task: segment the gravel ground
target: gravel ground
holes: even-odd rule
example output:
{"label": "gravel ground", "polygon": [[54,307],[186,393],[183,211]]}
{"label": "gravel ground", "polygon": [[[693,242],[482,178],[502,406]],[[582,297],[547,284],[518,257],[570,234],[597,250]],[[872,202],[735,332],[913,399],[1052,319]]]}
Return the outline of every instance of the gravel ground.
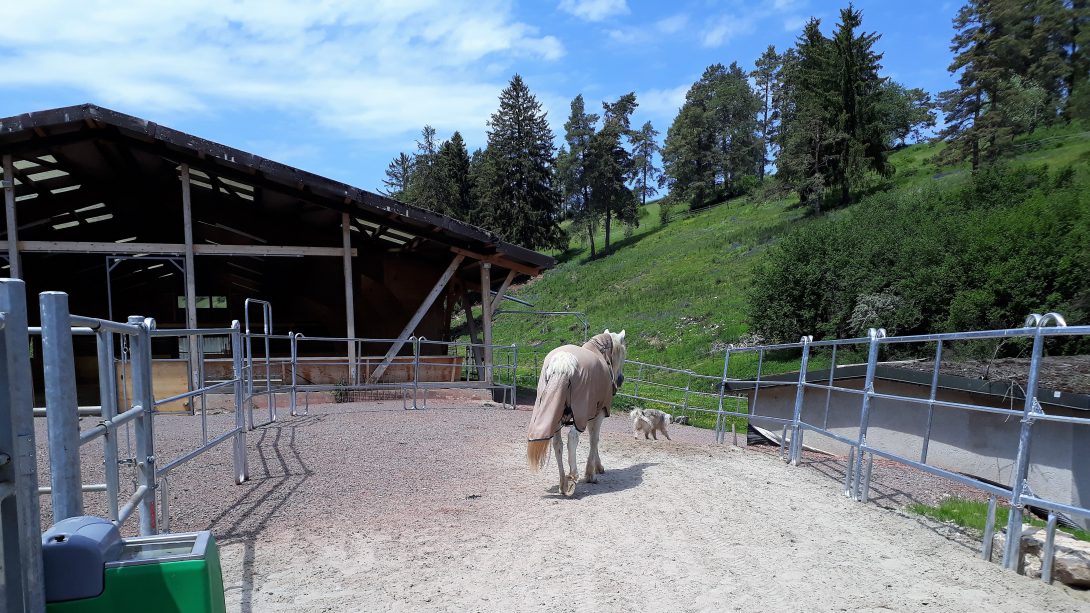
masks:
{"label": "gravel ground", "polygon": [[[1008,573],[975,557],[972,543],[949,539],[940,523],[849,501],[842,495],[843,459],[807,456],[804,467],[790,467],[775,458],[775,450],[711,445],[711,432],[672,424],[672,441],[635,441],[623,413],[605,421],[601,453],[607,472],[597,484],[579,484],[574,500],[558,496],[555,465],[533,475],[525,467],[524,433],[529,413],[448,401],[427,411],[402,411],[400,401],[312,406],[310,416],[285,419],[247,434],[251,482],[232,485],[229,442],[179,470],[171,477],[172,530],[213,529],[221,545],[229,611],[482,610],[693,611],[760,608],[765,610],[1090,611],[1087,595]],[[877,463],[872,499],[892,509],[948,486]],[[199,437],[199,418],[158,418],[156,452],[162,462],[185,452]],[[234,423],[230,416],[209,416],[210,436]],[[85,483],[95,479],[94,449],[87,449]],[[86,494],[89,511],[101,508],[102,494]],[[585,462],[586,436],[578,456]]]}

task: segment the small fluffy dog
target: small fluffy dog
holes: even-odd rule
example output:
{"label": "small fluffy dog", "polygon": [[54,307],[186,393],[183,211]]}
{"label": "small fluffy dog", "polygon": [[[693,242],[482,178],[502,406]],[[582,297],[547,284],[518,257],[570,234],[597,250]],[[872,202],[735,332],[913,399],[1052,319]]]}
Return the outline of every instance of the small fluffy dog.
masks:
{"label": "small fluffy dog", "polygon": [[661,432],[669,441],[670,439],[665,426],[672,421],[672,416],[662,411],[653,409],[643,409],[635,408],[630,413],[633,422],[634,434],[634,438],[638,439],[640,433],[643,433],[645,439],[652,438],[657,439],[657,433]]}
{"label": "small fluffy dog", "polygon": [[673,415],[671,422],[672,423],[683,425],[689,425],[690,421],[688,416],[682,415]]}

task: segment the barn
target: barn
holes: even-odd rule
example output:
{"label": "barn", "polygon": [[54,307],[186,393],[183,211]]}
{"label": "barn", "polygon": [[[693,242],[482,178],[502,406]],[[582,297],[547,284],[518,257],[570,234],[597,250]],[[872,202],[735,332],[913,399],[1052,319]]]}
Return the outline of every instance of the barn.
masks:
{"label": "barn", "polygon": [[[535,275],[555,264],[554,258],[502,241],[496,235],[458,220],[100,106],[87,104],[0,118],[0,155],[3,164],[5,216],[0,252],[5,260],[2,275],[25,279],[29,296],[52,289],[69,293],[71,313],[117,320],[136,314],[155,319],[159,328],[223,327],[243,318],[246,299],[261,299],[274,306],[274,328],[319,337],[405,339],[415,335],[439,340],[450,339],[452,315],[480,302],[483,343],[491,343],[491,306],[519,276]],[[371,347],[353,342],[342,354],[349,361],[368,353],[405,352],[397,343]],[[173,345],[159,344],[154,348],[157,360],[188,360],[185,339]],[[218,347],[204,347],[205,355],[214,356]]]}

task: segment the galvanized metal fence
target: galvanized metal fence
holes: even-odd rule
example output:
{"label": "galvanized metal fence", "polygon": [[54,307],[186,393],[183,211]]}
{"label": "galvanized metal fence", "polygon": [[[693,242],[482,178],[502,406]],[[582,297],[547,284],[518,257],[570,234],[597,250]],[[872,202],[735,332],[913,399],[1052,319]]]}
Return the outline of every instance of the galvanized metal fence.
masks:
{"label": "galvanized metal fence", "polygon": [[[1072,425],[1090,426],[1090,418],[1045,414],[1038,397],[1038,383],[1045,341],[1049,339],[1090,335],[1090,326],[1068,326],[1058,313],[1029,316],[1022,328],[895,337],[880,329],[871,329],[866,337],[821,341],[804,336],[799,342],[729,349],[725,351],[722,384],[723,389],[749,390],[749,405],[743,410],[724,409],[721,414],[783,426],[787,460],[796,465],[801,458],[806,432],[819,434],[848,446],[850,450],[844,486],[845,494],[865,503],[868,499],[873,459],[877,457],[896,462],[983,492],[990,496],[981,556],[991,560],[996,504],[1001,499],[1010,504],[1006,544],[1002,560],[1004,568],[1017,570],[1021,556],[1021,533],[1025,508],[1029,505],[1048,510],[1042,572],[1042,580],[1051,582],[1055,532],[1059,513],[1090,519],[1090,509],[1034,495],[1029,483],[1030,453],[1034,423],[1055,422]],[[945,344],[961,341],[1006,341],[1022,338],[1032,346],[1022,409],[1018,410],[938,399],[936,394]],[[928,447],[936,409],[991,414],[1020,419],[1020,427],[1010,488],[1001,487],[928,463]],[[877,392],[875,388],[875,373],[880,353],[893,347],[934,343],[935,356],[929,396],[924,398]],[[912,403],[927,411],[926,429],[920,456],[910,457],[870,441],[867,437],[874,399]],[[859,415],[856,436],[846,437],[831,430],[828,423],[829,399],[833,392],[859,397]],[[838,350],[866,351],[866,369],[862,390],[837,385],[834,377]],[[769,352],[800,351],[798,382],[762,380],[763,364]],[[760,392],[774,386],[795,387],[794,411],[790,419],[760,413]],[[831,361],[828,380],[812,381],[807,377],[808,363],[815,351],[822,348],[830,349]],[[756,376],[751,379],[733,379],[728,376],[732,358],[748,353],[757,354]],[[810,390],[826,393],[825,411],[822,421],[802,419],[804,396]],[[720,425],[718,441],[723,439]]]}
{"label": "galvanized metal fence", "polygon": [[747,402],[745,395],[727,394],[720,377],[699,374],[691,370],[674,368],[626,359],[624,368],[625,384],[616,394],[624,400],[619,404],[639,404],[643,408],[657,408],[673,414],[687,416],[692,424],[710,429],[716,441],[720,442],[720,430],[744,425],[744,419],[733,420],[728,417],[727,412],[741,413]]}
{"label": "galvanized metal fence", "polygon": [[[243,391],[241,330],[237,321],[230,329],[156,330],[155,320],[134,316],[122,323],[70,314],[67,294],[47,291],[39,295],[41,326],[27,326],[25,286],[20,280],[0,279],[0,316],[3,322],[3,360],[0,364],[0,376],[6,392],[0,400],[0,518],[3,539],[4,583],[0,599],[10,611],[44,611],[38,495],[50,495],[53,522],[83,514],[85,492],[105,492],[108,519],[120,527],[136,514],[139,534],[149,535],[169,529],[169,473],[225,441],[233,441],[234,477],[239,484],[248,478],[241,398]],[[154,398],[151,338],[165,336],[201,339],[210,336],[230,336],[235,362],[234,376],[226,381],[201,386],[184,393],[160,399]],[[201,444],[180,456],[160,463],[154,445],[154,419],[158,406],[184,399],[201,400]],[[95,337],[100,404],[86,407],[78,404],[73,336]],[[204,396],[231,387],[235,396],[235,424],[226,433],[208,438]],[[38,487],[33,418],[46,418],[51,485]],[[84,483],[79,449],[102,438],[104,483]],[[45,407],[33,408],[33,385],[30,369],[30,337],[41,336]],[[135,477],[131,494],[121,491],[120,465],[132,466]],[[130,454],[122,453],[118,442],[123,431],[133,443]],[[94,426],[80,431],[80,416],[101,418]],[[156,496],[160,497],[161,511],[157,513]]]}

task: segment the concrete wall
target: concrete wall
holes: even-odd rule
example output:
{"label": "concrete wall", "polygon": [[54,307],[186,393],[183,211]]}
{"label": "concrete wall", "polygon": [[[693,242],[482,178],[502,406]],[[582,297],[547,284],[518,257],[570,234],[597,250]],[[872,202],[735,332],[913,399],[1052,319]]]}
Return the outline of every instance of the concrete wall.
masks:
{"label": "concrete wall", "polygon": [[[935,407],[927,460],[928,465],[970,474],[1009,485],[1018,448],[1020,418],[958,409]],[[1039,421],[1034,424],[1030,461],[1029,482],[1035,493],[1041,497],[1085,507],[1090,505],[1090,427]],[[872,398],[867,440],[871,447],[919,461],[927,424],[928,407],[926,403],[929,387],[894,381],[876,380],[876,392],[925,399],[924,403]],[[862,395],[808,388],[804,396],[802,420],[852,440],[858,439]],[[794,384],[760,389],[755,412],[759,415],[792,418],[797,389]],[[938,400],[1021,410],[1023,402],[949,389],[939,389]],[[835,454],[846,454],[849,447],[828,437],[807,431],[805,444]],[[1047,414],[1088,416],[1084,412],[1045,404],[1043,408]],[[861,389],[863,379],[836,380],[838,387]],[[754,417],[754,423],[779,432],[781,427]],[[750,390],[750,406],[753,411],[753,394]]]}

